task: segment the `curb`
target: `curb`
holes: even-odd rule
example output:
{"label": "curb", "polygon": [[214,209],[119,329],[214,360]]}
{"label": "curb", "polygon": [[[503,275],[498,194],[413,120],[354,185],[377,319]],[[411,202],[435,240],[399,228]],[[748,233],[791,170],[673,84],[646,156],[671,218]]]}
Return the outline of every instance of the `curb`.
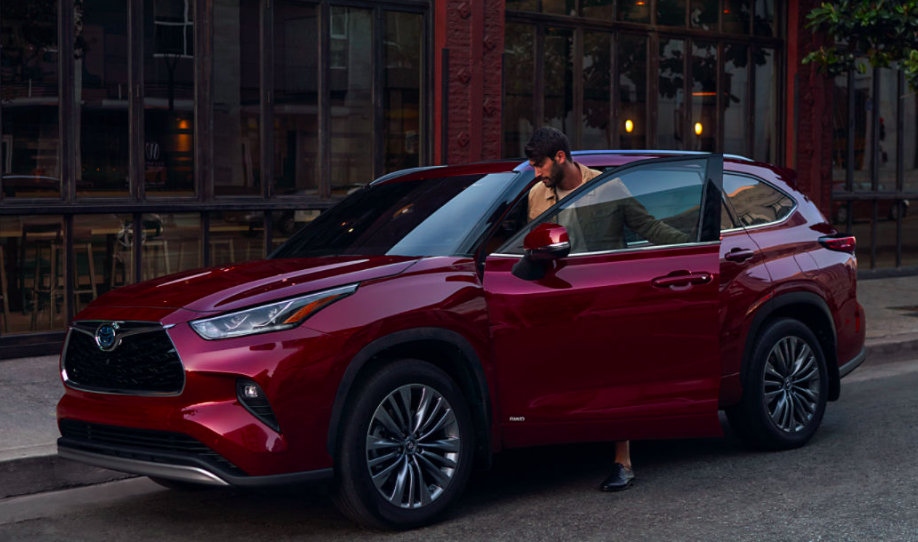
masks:
{"label": "curb", "polygon": [[[0,450],[0,500],[13,497],[102,483],[136,477],[136,475],[100,468],[68,460],[58,457],[56,443],[8,450]],[[918,333],[910,333],[868,339],[865,344],[867,357],[864,364],[875,365],[884,364],[918,358]]]}

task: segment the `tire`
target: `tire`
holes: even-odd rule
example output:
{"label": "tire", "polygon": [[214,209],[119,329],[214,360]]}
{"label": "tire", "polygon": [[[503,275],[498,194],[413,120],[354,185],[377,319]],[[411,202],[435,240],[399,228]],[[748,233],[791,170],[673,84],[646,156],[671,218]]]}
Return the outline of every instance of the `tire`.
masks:
{"label": "tire", "polygon": [[[726,411],[730,425],[743,440],[755,447],[776,450],[792,449],[804,445],[817,431],[825,411],[828,391],[828,376],[824,354],[814,333],[800,321],[792,319],[777,319],[767,324],[756,340],[743,381],[743,395],[740,403]],[[783,361],[787,357],[796,358],[793,364],[784,366]]]}
{"label": "tire", "polygon": [[209,489],[213,489],[213,486],[209,486],[204,484],[199,484],[191,482],[182,481],[150,476],[149,479],[159,485],[168,489],[177,491],[190,492],[203,491]]}
{"label": "tire", "polygon": [[348,405],[335,457],[335,477],[331,492],[332,500],[342,513],[366,527],[381,529],[408,529],[428,524],[439,518],[462,493],[473,468],[474,431],[466,400],[458,387],[445,372],[424,361],[405,359],[388,363],[353,388],[360,391]]}

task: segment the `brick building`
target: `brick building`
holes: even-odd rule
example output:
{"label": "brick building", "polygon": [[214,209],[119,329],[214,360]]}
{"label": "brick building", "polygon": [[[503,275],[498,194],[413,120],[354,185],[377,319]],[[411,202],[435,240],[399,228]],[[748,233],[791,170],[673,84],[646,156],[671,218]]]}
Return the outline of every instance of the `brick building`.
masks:
{"label": "brick building", "polygon": [[799,60],[822,40],[804,27],[811,0],[4,0],[0,5],[2,158],[0,162],[0,358],[59,348],[68,319],[95,297],[121,285],[187,269],[263,257],[299,227],[357,187],[389,171],[422,165],[518,157],[533,128],[548,124],[566,131],[576,148],[660,148],[735,153],[797,169],[799,185],[840,228],[858,235],[861,268],[865,274],[918,271],[918,206],[918,152],[916,99],[893,70],[872,70],[827,80]]}

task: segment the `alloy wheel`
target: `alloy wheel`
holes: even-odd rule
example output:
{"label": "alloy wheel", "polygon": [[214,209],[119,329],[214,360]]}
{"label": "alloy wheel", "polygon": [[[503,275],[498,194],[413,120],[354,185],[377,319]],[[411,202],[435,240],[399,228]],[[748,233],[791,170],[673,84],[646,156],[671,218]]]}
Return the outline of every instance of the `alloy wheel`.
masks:
{"label": "alloy wheel", "polygon": [[805,341],[795,336],[788,336],[783,338],[774,345],[769,353],[764,367],[763,390],[763,399],[766,410],[775,426],[788,433],[795,433],[804,429],[815,415],[819,401],[820,385],[819,367],[816,355]]}
{"label": "alloy wheel", "polygon": [[459,425],[452,408],[444,396],[431,387],[420,384],[410,384],[398,388],[387,396],[376,409],[368,427],[366,443],[366,461],[373,483],[381,495],[390,503],[401,508],[414,509],[426,506],[439,498],[451,483],[458,467],[460,451]]}

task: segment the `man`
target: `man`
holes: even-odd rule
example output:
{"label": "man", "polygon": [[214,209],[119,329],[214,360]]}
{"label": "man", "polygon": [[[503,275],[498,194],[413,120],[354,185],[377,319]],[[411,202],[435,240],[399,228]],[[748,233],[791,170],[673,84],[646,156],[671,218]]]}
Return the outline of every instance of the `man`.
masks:
{"label": "man", "polygon": [[[687,242],[690,236],[654,218],[629,192],[620,179],[613,179],[558,214],[558,222],[566,227],[571,240],[572,252],[626,248],[624,225],[645,239],[656,244],[670,244]],[[528,217],[530,222],[578,188],[602,173],[573,162],[568,138],[555,128],[543,127],[535,132],[525,147],[525,152],[539,182],[532,187],[528,195],[529,210]],[[630,441],[616,442],[615,462],[612,471],[599,487],[603,491],[621,491],[631,487],[634,477],[630,455]]]}

